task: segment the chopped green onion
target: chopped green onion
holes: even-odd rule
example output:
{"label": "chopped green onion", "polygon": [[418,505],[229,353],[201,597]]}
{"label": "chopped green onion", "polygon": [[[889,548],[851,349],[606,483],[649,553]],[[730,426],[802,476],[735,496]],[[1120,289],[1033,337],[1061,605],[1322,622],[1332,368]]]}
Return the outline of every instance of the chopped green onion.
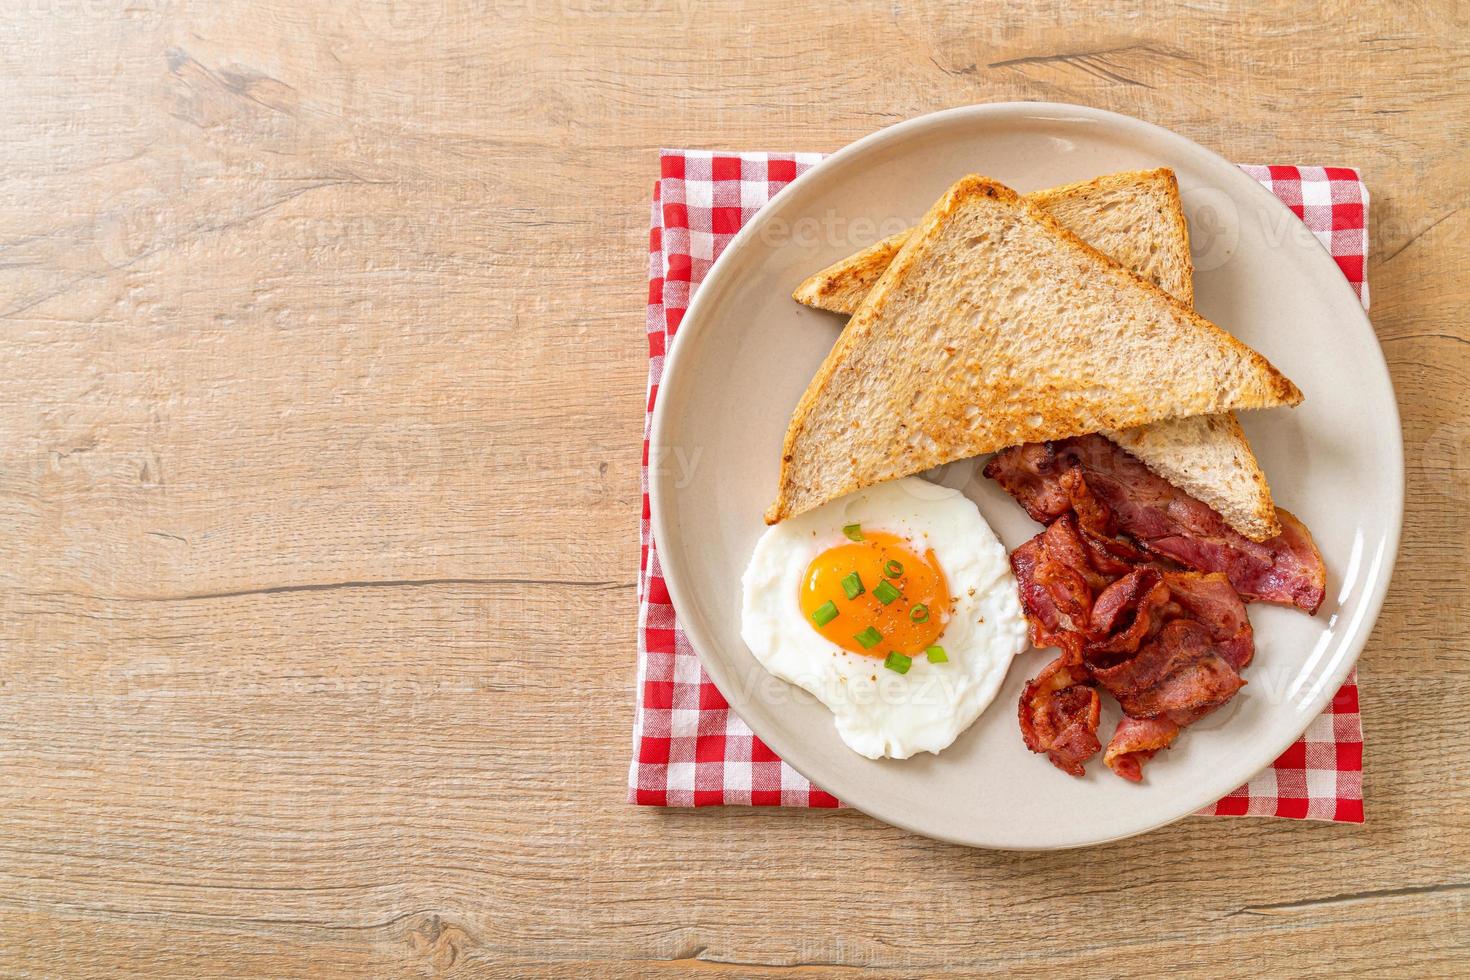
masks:
{"label": "chopped green onion", "polygon": [[915,604],[910,610],[909,617],[912,622],[919,623],[927,622],[929,618],[929,610],[927,606],[923,604]]}
{"label": "chopped green onion", "polygon": [[853,524],[845,525],[842,529],[845,536],[850,540],[856,542],[864,541],[864,537],[862,532],[860,523]]}
{"label": "chopped green onion", "polygon": [[887,576],[891,578],[898,578],[902,576],[904,572],[904,568],[902,564],[895,560],[889,560],[885,565],[884,571]]}
{"label": "chopped green onion", "polygon": [[911,657],[895,652],[890,652],[885,659],[885,667],[900,674],[906,674],[910,668],[912,661]]}
{"label": "chopped green onion", "polygon": [[889,582],[885,580],[880,582],[873,590],[873,594],[881,602],[885,605],[889,604],[900,597],[901,592]]}
{"label": "chopped green onion", "polygon": [[837,617],[839,612],[834,602],[829,600],[813,611],[812,617],[817,626],[825,626]]}
{"label": "chopped green onion", "polygon": [[842,579],[842,586],[846,595],[849,600],[854,599],[865,591],[862,581],[858,572],[853,572]]}
{"label": "chopped green onion", "polygon": [[870,649],[879,643],[883,640],[883,636],[874,626],[869,626],[853,637],[865,649]]}
{"label": "chopped green onion", "polygon": [[948,658],[942,646],[934,645],[927,648],[926,653],[929,662],[934,663],[944,663],[948,662]]}

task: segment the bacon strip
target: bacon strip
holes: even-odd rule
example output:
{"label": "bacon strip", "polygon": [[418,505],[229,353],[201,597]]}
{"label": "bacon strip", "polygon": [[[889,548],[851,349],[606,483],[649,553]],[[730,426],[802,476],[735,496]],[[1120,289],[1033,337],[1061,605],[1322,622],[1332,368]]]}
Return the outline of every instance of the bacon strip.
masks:
{"label": "bacon strip", "polygon": [[1039,523],[1050,523],[1071,510],[1090,528],[1096,501],[1105,504],[1119,530],[1140,542],[1148,551],[1196,571],[1224,573],[1237,592],[1246,599],[1293,605],[1314,614],[1325,598],[1325,567],[1307,529],[1290,513],[1278,510],[1284,532],[1265,542],[1253,542],[1233,530],[1211,508],[1156,475],[1135,458],[1099,434],[1048,443],[1022,445],[994,455],[985,468],[985,474],[1000,483]]}
{"label": "bacon strip", "polygon": [[1011,557],[1011,563],[1018,580],[1023,606],[1027,609],[1032,644],[1039,647],[1062,646],[1062,634],[1085,628],[1092,599],[1086,581],[1073,568],[1052,558],[1044,544],[1044,535],[1039,535],[1016,550]]}
{"label": "bacon strip", "polygon": [[1207,574],[1183,572],[1165,572],[1162,577],[1170,593],[1171,601],[1177,604],[1185,614],[1208,629],[1214,646],[1236,671],[1243,670],[1253,659],[1253,630],[1243,602],[1224,574]]}
{"label": "bacon strip", "polygon": [[1169,623],[1152,639],[1140,647],[1136,656],[1110,667],[1092,669],[1092,677],[1117,699],[1125,714],[1134,718],[1155,718],[1164,715],[1180,726],[1189,724],[1230,700],[1245,683],[1233,666],[1218,652],[1206,628],[1193,620],[1179,619]]}
{"label": "bacon strip", "polygon": [[1151,759],[1159,749],[1167,748],[1181,732],[1180,727],[1168,718],[1137,719],[1125,717],[1116,728],[1104,754],[1104,763],[1117,775],[1134,782],[1142,781],[1142,765]]}
{"label": "bacon strip", "polygon": [[1055,766],[1076,777],[1084,774],[1084,764],[1102,748],[1096,733],[1100,715],[1100,700],[1084,670],[1065,654],[1047,665],[1024,689],[1019,704],[1019,721],[1025,744],[1034,752],[1045,752]]}
{"label": "bacon strip", "polygon": [[1089,665],[1101,666],[1136,653],[1145,639],[1155,631],[1158,616],[1170,602],[1171,592],[1162,575],[1154,568],[1142,567],[1134,570],[1115,581],[1100,593],[1092,608],[1090,620],[1091,638],[1084,648],[1086,659]]}

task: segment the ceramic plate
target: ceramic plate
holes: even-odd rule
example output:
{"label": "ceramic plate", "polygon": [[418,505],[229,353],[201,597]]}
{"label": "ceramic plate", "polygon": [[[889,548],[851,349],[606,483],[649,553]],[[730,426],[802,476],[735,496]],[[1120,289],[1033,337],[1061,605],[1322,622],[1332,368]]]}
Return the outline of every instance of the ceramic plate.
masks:
{"label": "ceramic plate", "polygon": [[[653,525],[672,599],[708,673],[753,731],[813,783],[877,818],[928,836],[977,846],[1032,849],[1086,845],[1133,835],[1183,817],[1238,787],[1288,747],[1330,700],[1354,663],[1379,611],[1396,553],[1403,506],[1402,446],[1395,398],[1380,349],[1360,303],[1329,255],[1279,200],[1226,160],[1171,132],[1128,117],[1076,106],[1020,103],[968,107],[932,114],[884,129],[843,149],[784,189],[730,244],[695,295],[666,363],[653,427],[654,459],[682,459],[652,474]],[[843,319],[795,304],[789,294],[804,277],[862,246],[915,222],[950,183],[968,172],[983,173],[1026,193],[1115,171],[1170,166],[1178,176],[1194,240],[1197,309],[1266,355],[1306,393],[1301,408],[1241,414],[1279,504],[1302,518],[1315,535],[1328,569],[1328,598],[1315,618],[1279,607],[1251,606],[1257,649],[1245,690],[1223,709],[1196,725],[1148,766],[1142,785],[1120,780],[1095,759],[1086,778],[1069,778],[1023,747],[1014,710],[1022,686],[1052,655],[1035,649],[1017,657],[996,700],[978,722],[942,754],[872,762],[853,753],[837,738],[829,711],[801,692],[766,675],[740,640],[741,575],[763,526],[762,513],[775,495],[782,438],[792,410],[838,333]],[[1009,549],[1039,530],[1013,501],[979,474],[983,459],[954,463],[927,476],[971,496]]]}

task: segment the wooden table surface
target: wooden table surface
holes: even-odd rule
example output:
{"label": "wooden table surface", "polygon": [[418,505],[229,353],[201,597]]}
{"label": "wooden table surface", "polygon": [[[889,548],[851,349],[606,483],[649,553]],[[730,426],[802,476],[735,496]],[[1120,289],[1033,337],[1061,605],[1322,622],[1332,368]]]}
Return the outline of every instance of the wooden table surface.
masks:
{"label": "wooden table surface", "polygon": [[[1470,209],[1470,8],[1464,3],[1323,2],[1252,19],[1222,3],[865,3],[827,11],[788,1],[702,9],[685,0],[487,0],[448,4],[50,0],[8,6],[0,41],[6,90],[0,120],[0,967],[4,976],[639,975],[700,971],[743,976],[982,973],[1463,973],[1470,942],[1470,589],[1466,582],[1470,527]],[[658,146],[832,150],[880,126],[944,106],[1005,99],[1071,100],[1160,122],[1238,161],[1357,165],[1370,185],[1372,319],[1391,366],[1404,422],[1409,503],[1396,581],[1361,664],[1367,747],[1367,825],[1194,818],[1129,842],[1069,854],[987,854],[915,838],[853,812],[640,810],[623,804],[633,695],[647,210]]]}

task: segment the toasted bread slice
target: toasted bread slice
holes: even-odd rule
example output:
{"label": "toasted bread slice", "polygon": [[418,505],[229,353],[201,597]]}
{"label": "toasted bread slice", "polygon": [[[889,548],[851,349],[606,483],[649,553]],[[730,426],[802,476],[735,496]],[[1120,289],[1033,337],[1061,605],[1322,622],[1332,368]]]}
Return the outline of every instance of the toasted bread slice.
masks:
{"label": "toasted bread slice", "polygon": [[[1193,302],[1192,264],[1189,252],[1188,235],[1174,174],[1168,167],[1153,170],[1121,172],[1030,194],[1025,197],[1048,212],[1087,243],[1191,306]],[[912,232],[913,228],[884,239],[824,269],[802,282],[792,294],[795,301],[826,311],[853,314]]]}
{"label": "toasted bread slice", "polygon": [[1078,238],[1042,208],[992,180],[972,174],[953,185],[930,210],[865,298],[801,399],[786,434],[778,496],[765,517],[770,524],[868,486],[1016,444],[1143,425],[1156,420],[1299,403],[1301,392],[1262,357],[1148,281],[1138,277]]}
{"label": "toasted bread slice", "polygon": [[792,298],[802,304],[827,311],[846,314],[854,313],[882,275],[914,230],[909,229],[881,240],[825,268],[804,280],[793,292]]}
{"label": "toasted bread slice", "polygon": [[1122,430],[1104,430],[1102,434],[1139,459],[1152,471],[1207,505],[1244,536],[1261,543],[1281,534],[1283,530],[1265,477],[1233,412],[1172,419]]}
{"label": "toasted bread slice", "polygon": [[[1151,281],[1183,303],[1193,304],[1193,273],[1187,227],[1172,169],[1118,173],[1026,195],[1029,201],[1046,210],[1073,233],[1126,268]],[[1228,414],[1166,420],[1133,429],[1104,433],[1168,481],[1209,505],[1240,533],[1261,542],[1282,532],[1268,484],[1236,418]],[[835,312],[850,313],[856,310],[908,237],[908,230],[879,242],[806,279],[792,295],[800,303]]]}

